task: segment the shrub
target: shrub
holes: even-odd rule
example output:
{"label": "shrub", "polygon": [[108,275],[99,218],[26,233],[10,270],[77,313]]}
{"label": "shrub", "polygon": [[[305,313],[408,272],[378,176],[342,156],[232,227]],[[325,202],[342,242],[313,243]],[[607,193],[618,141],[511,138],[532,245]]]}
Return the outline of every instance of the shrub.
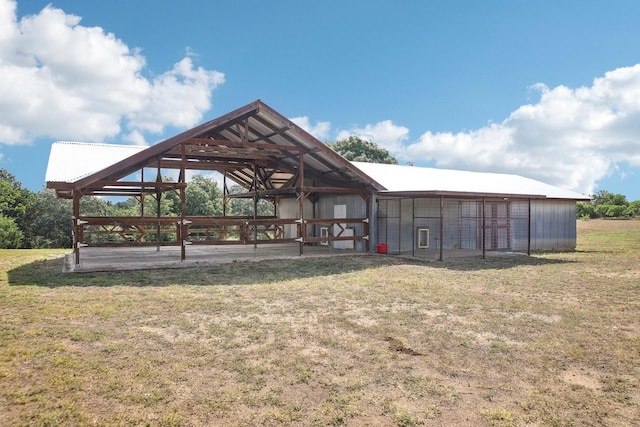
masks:
{"label": "shrub", "polygon": [[13,219],[0,215],[0,248],[5,249],[13,249],[20,248],[23,240],[23,234],[18,227]]}

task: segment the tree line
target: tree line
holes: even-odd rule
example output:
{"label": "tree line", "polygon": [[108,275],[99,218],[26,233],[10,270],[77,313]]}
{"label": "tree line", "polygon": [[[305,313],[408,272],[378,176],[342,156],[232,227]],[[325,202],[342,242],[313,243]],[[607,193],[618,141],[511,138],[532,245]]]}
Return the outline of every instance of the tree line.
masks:
{"label": "tree line", "polygon": [[[72,244],[72,215],[73,209],[71,200],[57,198],[54,191],[46,189],[38,192],[34,192],[26,188],[10,173],[4,169],[0,169],[0,248],[70,248]],[[158,204],[154,196],[148,195],[142,200],[132,197],[119,201],[90,196],[83,197],[80,202],[80,211],[82,216],[146,216],[155,217],[158,213]],[[186,186],[185,207],[186,216],[222,216],[224,199],[223,192],[214,179],[202,176],[195,176]],[[228,199],[224,212],[229,216],[253,216],[253,200],[245,198]],[[162,194],[159,207],[161,216],[179,216],[181,208],[180,196],[175,192],[169,191]],[[266,216],[275,214],[273,204],[266,200],[259,200],[256,215]],[[237,184],[229,188],[229,194],[240,193],[245,190]]]}
{"label": "tree line", "polygon": [[591,196],[591,202],[578,202],[576,209],[576,216],[580,219],[609,218],[623,218],[640,217],[640,200],[631,202],[628,202],[626,196],[609,192],[605,190],[601,190]]}

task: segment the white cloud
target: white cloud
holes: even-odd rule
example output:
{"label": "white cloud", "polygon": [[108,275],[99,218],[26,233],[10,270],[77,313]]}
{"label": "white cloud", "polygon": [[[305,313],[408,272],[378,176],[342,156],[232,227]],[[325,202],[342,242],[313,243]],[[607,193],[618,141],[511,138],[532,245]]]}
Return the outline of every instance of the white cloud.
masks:
{"label": "white cloud", "polygon": [[15,0],[0,0],[0,86],[0,144],[26,144],[39,137],[95,141],[100,141],[118,136],[126,128],[130,134],[123,139],[137,142],[144,141],[142,132],[161,133],[166,126],[189,127],[201,120],[203,113],[210,109],[212,91],[224,81],[224,74],[194,66],[190,53],[169,71],[150,80],[144,77],[145,59],[137,49],[131,49],[113,34],[107,33],[100,27],[85,27],[79,24],[82,19],[49,5],[37,14],[17,19]]}
{"label": "white cloud", "polygon": [[136,129],[132,131],[129,134],[123,135],[122,140],[130,143],[133,145],[144,146],[149,145],[146,141],[146,140],[144,136],[139,130]]}
{"label": "white cloud", "polygon": [[299,117],[291,118],[290,120],[301,128],[309,133],[319,140],[323,140],[328,138],[330,129],[330,122],[327,121],[323,122],[317,122],[315,126],[311,125],[310,120],[308,116],[301,116]]}
{"label": "white cloud", "polygon": [[551,89],[543,84],[534,85],[532,89],[540,91],[540,99],[537,103],[521,106],[502,122],[471,131],[458,133],[442,132],[436,133],[426,132],[415,142],[398,152],[400,158],[424,161],[435,161],[438,166],[461,169],[510,172],[530,177],[586,194],[592,194],[598,180],[618,171],[618,164],[627,163],[631,166],[640,166],[640,64],[634,66],[621,68],[608,72],[602,77],[595,79],[590,87],[571,88],[560,86]]}
{"label": "white cloud", "polygon": [[390,120],[384,120],[373,125],[368,124],[363,128],[359,128],[355,127],[350,130],[343,130],[338,133],[337,140],[347,139],[350,136],[356,136],[365,140],[369,140],[392,153],[400,152],[403,147],[402,145],[403,141],[407,140],[409,136],[409,129],[403,126],[396,125]]}

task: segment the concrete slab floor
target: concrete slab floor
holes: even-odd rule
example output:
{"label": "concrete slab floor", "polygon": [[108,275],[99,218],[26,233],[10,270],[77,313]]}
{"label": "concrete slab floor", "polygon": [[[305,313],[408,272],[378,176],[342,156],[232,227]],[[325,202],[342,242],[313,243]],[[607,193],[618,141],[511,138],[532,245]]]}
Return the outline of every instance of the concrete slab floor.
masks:
{"label": "concrete slab floor", "polygon": [[257,261],[271,259],[297,259],[301,257],[321,257],[368,254],[346,249],[337,249],[326,246],[304,246],[302,256],[299,253],[299,244],[262,244],[255,247],[251,245],[208,246],[202,245],[192,245],[186,247],[186,259],[181,261],[181,247],[164,246],[157,250],[156,246],[138,247],[85,247],[80,249],[80,264],[75,265],[75,257],[73,253],[65,254],[63,272],[79,272],[112,271],[170,268],[182,268],[202,266],[211,266],[240,261]]}

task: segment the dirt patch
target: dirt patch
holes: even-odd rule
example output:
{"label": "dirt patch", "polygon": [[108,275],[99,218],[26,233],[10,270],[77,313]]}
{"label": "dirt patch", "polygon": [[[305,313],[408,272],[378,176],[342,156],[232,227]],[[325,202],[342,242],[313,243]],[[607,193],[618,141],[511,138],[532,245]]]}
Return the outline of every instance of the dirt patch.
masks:
{"label": "dirt patch", "polygon": [[561,376],[562,380],[571,385],[576,386],[583,387],[592,391],[597,391],[601,389],[601,385],[597,374],[593,372],[588,372],[588,371],[572,369],[566,372]]}
{"label": "dirt patch", "polygon": [[413,356],[420,356],[425,355],[409,347],[399,339],[391,337],[385,337],[385,341],[389,342],[389,349],[393,351]]}

